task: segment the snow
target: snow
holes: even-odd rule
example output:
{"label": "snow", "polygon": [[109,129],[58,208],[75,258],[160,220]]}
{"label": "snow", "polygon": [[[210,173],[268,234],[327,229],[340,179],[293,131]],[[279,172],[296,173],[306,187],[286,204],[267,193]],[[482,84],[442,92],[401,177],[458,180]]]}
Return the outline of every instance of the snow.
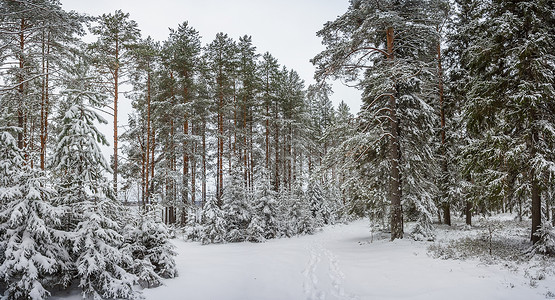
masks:
{"label": "snow", "polygon": [[[417,242],[407,238],[390,242],[387,234],[371,236],[367,220],[358,220],[347,225],[343,224],[329,226],[313,235],[269,240],[264,243],[240,243],[203,245],[178,239],[173,240],[178,252],[176,259],[179,276],[173,279],[164,280],[164,286],[142,290],[146,299],[180,300],[185,298],[199,300],[208,299],[245,300],[251,299],[280,300],[287,299],[328,300],[403,299],[443,300],[470,299],[544,299],[555,291],[555,281],[553,276],[540,281],[533,287],[523,273],[497,264],[486,264],[478,260],[445,260],[432,258],[428,253],[429,242]],[[79,296],[71,293],[64,296],[55,295],[49,299],[77,300]],[[452,230],[438,233],[438,238],[452,239]]]}

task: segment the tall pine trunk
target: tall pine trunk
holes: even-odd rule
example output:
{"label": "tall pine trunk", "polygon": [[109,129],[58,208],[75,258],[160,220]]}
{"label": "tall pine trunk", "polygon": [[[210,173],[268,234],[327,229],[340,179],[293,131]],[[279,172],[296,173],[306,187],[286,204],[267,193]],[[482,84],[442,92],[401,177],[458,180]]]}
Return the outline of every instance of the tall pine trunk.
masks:
{"label": "tall pine trunk", "polygon": [[118,184],[118,125],[117,127],[118,121],[118,93],[119,59],[119,42],[116,38],[115,46],[116,44],[115,51],[115,58],[116,62],[114,70],[114,102],[113,111],[114,115],[113,122],[114,122],[113,131],[114,151],[113,158],[113,188],[115,197],[117,198]]}
{"label": "tall pine trunk", "polygon": [[150,176],[150,165],[154,161],[150,159],[151,133],[151,129],[150,125],[151,121],[151,75],[149,70],[147,73],[147,108],[146,133],[147,137],[146,142],[146,154],[145,165],[146,171],[145,176],[145,180],[144,197],[145,201],[144,205],[150,204],[150,188],[149,184]]}
{"label": "tall pine trunk", "polygon": [[18,74],[18,91],[19,97],[17,114],[18,122],[18,126],[20,130],[17,135],[18,136],[17,143],[19,149],[24,149],[24,135],[23,131],[24,123],[24,101],[25,97],[24,78],[24,70],[25,66],[24,59],[25,41],[25,37],[24,33],[26,28],[25,18],[22,18],[20,23],[19,46],[19,70],[20,74]]}
{"label": "tall pine trunk", "polygon": [[[391,217],[391,240],[403,238],[403,213],[401,203],[401,188],[399,164],[400,160],[398,126],[396,97],[395,87],[389,99],[391,135],[390,142],[390,162],[391,164],[390,177]],[[392,27],[388,27],[386,32],[388,60],[392,65],[394,60],[394,55],[393,51],[394,47],[394,30]]]}
{"label": "tall pine trunk", "polygon": [[438,70],[438,87],[439,91],[440,113],[441,139],[441,165],[440,186],[440,195],[442,203],[443,208],[444,224],[451,226],[451,220],[450,203],[448,197],[447,189],[448,183],[448,172],[446,144],[445,111],[444,95],[443,78],[442,59],[441,52],[441,43],[438,41],[437,48]]}
{"label": "tall pine trunk", "polygon": [[[531,209],[532,221],[531,236],[531,240],[534,244],[539,241],[540,237],[536,233],[541,226],[541,199],[540,188],[538,182],[536,178],[536,171],[533,166],[530,174],[531,186],[531,197],[532,202]],[[531,148],[531,154],[532,160],[536,153],[535,142],[538,138],[538,134],[533,127],[532,131],[530,144]],[[534,119],[534,113],[532,113],[532,119]]]}

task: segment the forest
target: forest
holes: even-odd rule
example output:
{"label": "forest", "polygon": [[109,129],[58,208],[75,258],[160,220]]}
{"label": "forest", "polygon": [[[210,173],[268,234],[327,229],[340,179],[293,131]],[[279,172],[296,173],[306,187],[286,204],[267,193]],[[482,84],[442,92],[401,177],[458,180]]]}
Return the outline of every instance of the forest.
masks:
{"label": "forest", "polygon": [[[163,42],[141,35],[140,26],[123,9],[96,16],[64,10],[59,0],[9,0],[0,2],[0,289],[3,299],[46,299],[53,290],[78,286],[84,297],[96,299],[137,298],[136,285],[146,288],[160,286],[164,279],[178,276],[172,239],[181,234],[188,240],[205,244],[264,241],[314,233],[321,227],[368,217],[372,227],[388,234],[390,240],[434,241],[437,224],[451,225],[454,217],[463,217],[467,226],[472,226],[475,218],[508,212],[529,223],[530,252],[555,256],[555,3],[550,0],[503,1],[451,0],[350,0],[347,11],[323,25],[316,34],[326,49],[313,55],[316,83],[308,86],[292,66],[282,66],[270,52],[259,53],[251,36],[231,37],[221,32],[209,44],[201,44],[201,34],[186,21],[175,25]],[[361,111],[354,116],[344,101],[335,108],[330,99],[333,80],[340,80],[362,92]],[[113,129],[109,133],[98,129],[110,119]],[[100,146],[111,146],[112,155],[105,159]],[[122,101],[130,102],[133,110],[121,112]]]}

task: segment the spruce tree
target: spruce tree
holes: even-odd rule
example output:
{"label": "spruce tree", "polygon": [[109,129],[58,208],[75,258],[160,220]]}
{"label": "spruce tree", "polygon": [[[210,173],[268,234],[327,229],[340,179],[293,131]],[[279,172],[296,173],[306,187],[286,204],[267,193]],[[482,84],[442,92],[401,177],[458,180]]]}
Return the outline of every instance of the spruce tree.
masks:
{"label": "spruce tree", "polygon": [[259,240],[258,235],[258,226],[262,226],[263,236],[266,239],[270,239],[279,237],[281,230],[279,220],[280,208],[278,204],[277,193],[272,189],[272,185],[270,179],[270,172],[263,168],[259,173],[258,177],[255,181],[255,193],[253,203],[253,217],[251,221],[252,227],[249,224],[250,231],[248,230],[250,239],[254,239]]}
{"label": "spruce tree", "polygon": [[68,251],[64,246],[70,235],[66,232],[58,229],[63,210],[52,205],[50,201],[54,191],[48,187],[47,181],[43,174],[29,167],[25,162],[23,151],[18,147],[16,139],[12,136],[6,128],[0,128],[0,275],[0,280],[6,288],[3,292],[3,299],[46,299],[51,293],[47,290],[57,285],[64,287],[70,284],[72,264]]}
{"label": "spruce tree", "polygon": [[531,239],[535,244],[540,238],[535,233],[541,226],[542,191],[553,184],[553,173],[555,162],[553,151],[555,142],[555,107],[553,99],[555,74],[553,50],[555,45],[554,22],[553,12],[555,5],[552,1],[491,1],[487,11],[487,18],[481,18],[471,29],[475,34],[468,49],[463,54],[463,59],[471,77],[467,104],[464,109],[467,129],[475,138],[475,142],[470,147],[476,154],[469,167],[487,190],[497,191],[498,197],[504,197],[501,183],[509,183],[509,188],[521,195],[531,198],[531,212],[532,218]]}
{"label": "spruce tree", "polygon": [[226,222],[227,228],[226,226],[227,235],[226,240],[229,242],[241,242],[246,239],[247,229],[251,220],[251,211],[249,197],[246,187],[246,183],[243,178],[244,174],[243,170],[235,164],[232,168],[231,173],[224,188],[223,197],[222,195],[223,203],[222,208]]}
{"label": "spruce tree", "polygon": [[67,107],[62,107],[63,118],[57,144],[51,166],[58,180],[57,187],[59,194],[57,202],[67,206],[64,227],[73,234],[70,248],[77,278],[84,297],[103,298],[136,298],[138,293],[132,289],[138,278],[127,271],[133,260],[129,252],[122,251],[124,241],[121,232],[122,225],[116,221],[123,210],[113,198],[112,190],[103,174],[111,170],[100,150],[98,143],[106,143],[105,136],[95,127],[95,122],[105,123],[106,122],[94,109],[102,105],[102,98],[92,82],[95,78],[87,77],[89,67],[84,60],[73,67],[71,74],[62,92]]}
{"label": "spruce tree", "polygon": [[203,229],[201,239],[202,244],[221,243],[226,243],[226,229],[227,225],[224,216],[223,212],[217,204],[217,200],[214,198],[210,198],[205,204],[203,208],[202,215],[202,221]]}

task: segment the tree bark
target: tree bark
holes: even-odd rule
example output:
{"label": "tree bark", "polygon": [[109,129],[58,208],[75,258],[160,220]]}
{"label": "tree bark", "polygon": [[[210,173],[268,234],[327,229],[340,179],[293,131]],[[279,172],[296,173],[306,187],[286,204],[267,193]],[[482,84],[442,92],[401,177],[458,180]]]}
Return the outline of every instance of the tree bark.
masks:
{"label": "tree bark", "polygon": [[[538,182],[536,178],[536,171],[533,166],[530,174],[531,186],[531,197],[532,202],[531,209],[532,221],[531,236],[531,240],[534,244],[539,241],[540,237],[536,235],[537,230],[540,229],[542,220],[541,219],[541,199],[540,188]],[[530,145],[531,149],[531,154],[532,160],[536,153],[536,148],[535,143],[538,139],[538,134],[533,127],[532,129]],[[534,112],[531,113],[533,121],[535,118],[535,114]]]}
{"label": "tree bark", "polygon": [[116,38],[115,45],[115,62],[116,60],[114,71],[114,111],[113,109],[114,116],[113,120],[114,124],[113,131],[114,150],[113,159],[113,186],[114,194],[117,200],[118,186],[118,126],[117,128],[118,120],[118,97],[119,91],[118,91],[119,61],[119,42]]}
{"label": "tree bark", "polygon": [[150,169],[150,164],[154,162],[150,160],[151,132],[150,124],[151,120],[151,76],[150,69],[147,73],[147,115],[146,125],[147,129],[146,132],[147,136],[146,143],[146,152],[145,165],[146,169],[145,178],[144,205],[150,204],[150,188],[149,183],[150,175],[149,177]]}
{"label": "tree bark", "polygon": [[24,32],[26,28],[25,18],[22,18],[20,23],[19,46],[19,68],[20,74],[18,74],[18,79],[19,83],[18,88],[19,97],[17,113],[18,119],[18,126],[20,130],[17,135],[18,137],[17,144],[19,149],[24,149],[24,142],[23,144],[24,137],[23,133],[24,121],[24,100],[25,96],[24,81],[24,71],[25,65],[24,60],[25,38]]}
{"label": "tree bark", "polygon": [[[403,238],[403,215],[401,203],[401,187],[399,166],[400,158],[399,145],[398,124],[395,92],[395,89],[390,96],[389,104],[390,114],[391,137],[390,140],[390,161],[391,165],[390,176],[390,186],[391,190],[390,194],[391,200],[391,240]],[[394,30],[392,27],[388,27],[386,32],[388,60],[393,65],[394,55],[393,51],[394,45]]]}
{"label": "tree bark", "polygon": [[219,207],[222,207],[223,181],[223,150],[224,146],[223,125],[223,106],[224,104],[223,85],[221,81],[222,72],[220,67],[220,70],[218,83],[220,90],[219,94],[218,117],[218,137],[217,166],[217,194],[216,192],[217,203]]}
{"label": "tree bark", "polygon": [[443,204],[444,224],[451,226],[451,220],[450,203],[448,197],[447,189],[448,183],[448,167],[446,146],[445,109],[444,97],[443,74],[442,64],[441,47],[441,43],[438,41],[437,48],[438,70],[438,87],[439,91],[440,113],[441,139],[441,167],[442,173],[440,177],[441,201],[442,199]]}
{"label": "tree bark", "polygon": [[[539,241],[540,237],[535,234],[541,226],[541,200],[538,182],[535,178],[532,178],[532,189],[531,191],[532,195],[532,208],[531,206],[532,219],[531,240],[534,244]],[[535,172],[532,170],[532,177],[533,177]]]}
{"label": "tree bark", "polygon": [[186,219],[187,215],[185,212],[186,207],[189,205],[189,146],[187,141],[189,133],[189,126],[187,110],[187,104],[189,100],[189,93],[186,82],[187,82],[187,72],[185,72],[183,97],[183,101],[185,112],[183,118],[183,132],[184,136],[183,145],[183,159],[182,182],[182,198],[183,206],[181,218],[181,223],[184,225],[187,221]]}
{"label": "tree bark", "polygon": [[203,125],[202,134],[202,188],[201,186],[202,192],[202,202],[203,206],[206,201],[207,194],[206,183],[207,175],[206,156],[207,152],[206,143],[206,121],[204,117],[203,118],[203,122],[202,127]]}
{"label": "tree bark", "polygon": [[466,219],[465,217],[466,225],[472,226],[472,202],[468,201],[466,201],[465,213]]}

